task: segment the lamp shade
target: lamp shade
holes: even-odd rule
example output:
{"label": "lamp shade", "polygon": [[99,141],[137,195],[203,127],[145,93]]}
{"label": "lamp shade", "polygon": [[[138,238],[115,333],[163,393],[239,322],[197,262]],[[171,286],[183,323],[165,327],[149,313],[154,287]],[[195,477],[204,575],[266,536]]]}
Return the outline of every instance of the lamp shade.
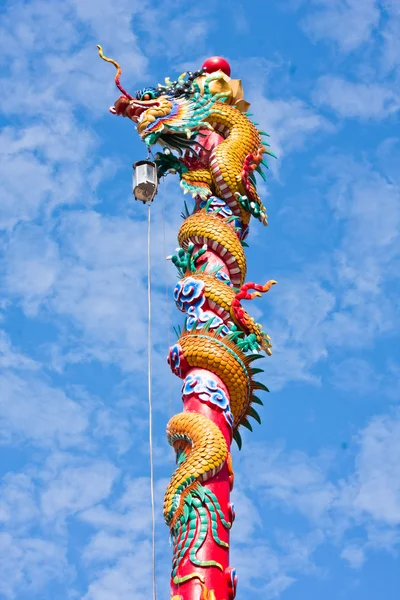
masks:
{"label": "lamp shade", "polygon": [[154,198],[157,192],[158,183],[157,168],[155,162],[148,160],[142,160],[133,164],[133,193],[136,199],[145,203],[151,202]]}

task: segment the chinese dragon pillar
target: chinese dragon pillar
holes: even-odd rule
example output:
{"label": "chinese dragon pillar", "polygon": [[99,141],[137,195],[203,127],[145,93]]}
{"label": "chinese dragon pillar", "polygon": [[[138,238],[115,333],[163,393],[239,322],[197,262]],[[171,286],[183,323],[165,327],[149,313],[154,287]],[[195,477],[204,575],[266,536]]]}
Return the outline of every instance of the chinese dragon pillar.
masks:
{"label": "chinese dragon pillar", "polygon": [[170,172],[178,173],[183,191],[194,197],[194,208],[190,212],[185,204],[184,220],[178,234],[179,247],[171,258],[181,276],[174,290],[174,299],[179,310],[186,314],[185,324],[175,345],[170,348],[168,362],[174,374],[182,379],[183,412],[172,417],[167,426],[168,441],[175,449],[177,466],[166,491],[164,503],[164,519],[170,530],[173,549],[170,597],[174,600],[233,600],[236,592],[236,571],[229,563],[229,535],[235,516],[230,496],[234,481],[231,456],[231,443],[233,438],[241,448],[240,427],[252,428],[250,418],[261,421],[254,406],[263,404],[257,395],[258,390],[269,390],[254,377],[263,370],[253,366],[263,353],[271,354],[270,338],[247,312],[241,303],[268,291],[275,281],[271,280],[264,285],[245,283],[246,271],[245,242],[251,216],[267,225],[266,211],[256,191],[255,171],[263,177],[264,154],[273,155],[261,137],[265,135],[249,117],[249,104],[244,100],[241,82],[230,78],[230,67],[224,59],[216,57],[205,62],[201,70],[181,75],[177,81],[165,80],[165,84],[139,90],[133,98],[120,86],[120,65],[104,56],[99,46],[100,56],[117,67],[116,83],[122,94],[109,111],[133,121],[141,138],[149,148],[158,142],[164,150],[155,155],[159,178]]}

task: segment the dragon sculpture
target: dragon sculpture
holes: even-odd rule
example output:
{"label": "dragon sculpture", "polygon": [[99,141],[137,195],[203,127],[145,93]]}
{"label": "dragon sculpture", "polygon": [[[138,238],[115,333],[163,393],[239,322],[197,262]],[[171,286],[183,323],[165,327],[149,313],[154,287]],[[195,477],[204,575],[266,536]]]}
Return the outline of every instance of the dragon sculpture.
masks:
{"label": "dragon sculpture", "polygon": [[183,329],[178,331],[178,341],[170,348],[168,362],[173,372],[183,380],[182,393],[184,411],[174,416],[167,425],[168,440],[176,452],[177,466],[166,491],[164,502],[164,519],[170,529],[173,552],[171,587],[171,600],[233,600],[236,593],[236,572],[229,564],[229,531],[234,520],[234,508],[228,499],[234,480],[230,448],[233,438],[241,448],[240,427],[252,428],[249,418],[262,422],[253,405],[262,403],[256,394],[258,390],[268,391],[265,385],[254,378],[263,370],[253,367],[254,361],[271,352],[271,339],[247,312],[241,303],[268,291],[276,282],[272,279],[264,285],[245,283],[246,271],[245,242],[251,216],[267,225],[266,210],[257,192],[255,171],[263,177],[264,154],[274,156],[261,136],[266,136],[250,118],[240,81],[231,79],[227,68],[210,70],[207,64],[200,70],[181,75],[177,81],[165,80],[165,84],[142,89],[133,97],[121,87],[119,63],[105,57],[99,45],[99,55],[117,68],[115,81],[122,94],[110,109],[113,114],[128,118],[135,123],[139,135],[148,147],[158,144],[164,149],[155,155],[159,178],[171,173],[178,173],[183,191],[195,198],[194,209],[190,212],[185,204],[184,221],[178,233],[179,247],[171,258],[181,276],[173,292],[177,308],[186,315]]}

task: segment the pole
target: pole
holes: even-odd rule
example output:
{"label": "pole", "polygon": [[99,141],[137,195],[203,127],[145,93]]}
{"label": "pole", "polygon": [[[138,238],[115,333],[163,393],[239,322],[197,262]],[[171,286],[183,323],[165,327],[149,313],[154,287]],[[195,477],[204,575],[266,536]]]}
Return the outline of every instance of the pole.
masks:
{"label": "pole", "polygon": [[[213,348],[222,357],[227,347],[207,348],[207,344],[214,344],[218,339],[213,330],[198,330],[211,335],[204,337],[199,357],[196,352],[196,345],[202,338],[197,339],[196,329],[181,339],[184,346],[192,350],[192,364],[208,364],[210,368],[190,366],[179,343],[170,349],[169,362],[173,372],[183,379],[182,398],[185,412],[172,418],[167,428],[168,436],[177,453],[178,464],[185,450],[196,456],[193,462],[194,476],[201,471],[207,476],[200,484],[202,491],[188,491],[185,499],[176,498],[176,491],[187,475],[186,460],[181,464],[182,475],[174,476],[166,493],[165,510],[169,508],[174,493],[178,508],[185,502],[182,521],[172,526],[173,564],[171,583],[171,595],[174,600],[231,600],[235,597],[236,579],[235,571],[229,564],[229,534],[234,518],[234,508],[230,501],[230,493],[233,487],[233,475],[230,450],[231,446],[233,418],[230,408],[230,397],[228,389],[223,380],[212,367],[216,355],[212,353]],[[229,274],[227,263],[213,251],[208,250],[198,258],[205,266],[203,278],[187,276],[179,281],[174,294],[177,304],[186,314],[195,315],[194,325],[206,319],[212,327],[214,321],[219,325],[221,320],[216,307],[212,308],[203,295],[199,303],[200,291],[207,277],[215,277],[211,272],[220,267],[219,273]],[[192,437],[190,442],[180,439],[179,426]],[[201,249],[198,245],[191,250],[194,257]]]}
{"label": "pole", "polygon": [[115,82],[122,94],[110,109],[111,114],[127,117],[133,121],[141,138],[148,147],[159,142],[166,149],[155,157],[155,162],[140,161],[147,166],[136,174],[135,189],[140,200],[151,201],[156,193],[155,167],[159,178],[172,171],[179,174],[181,187],[195,199],[195,209],[191,215],[188,210],[178,234],[179,248],[171,258],[181,276],[174,290],[174,299],[179,310],[186,314],[185,324],[176,342],[169,350],[168,362],[173,373],[182,379],[183,411],[171,418],[167,426],[168,441],[175,448],[177,465],[166,491],[164,501],[164,519],[169,528],[173,550],[171,584],[171,600],[234,600],[236,592],[237,575],[229,560],[229,540],[235,512],[229,498],[234,480],[231,453],[232,439],[241,447],[240,428],[253,429],[249,418],[262,422],[253,405],[262,403],[256,394],[259,390],[268,391],[265,385],[254,379],[262,370],[253,367],[253,362],[262,357],[261,351],[271,355],[270,338],[247,312],[241,303],[268,291],[275,281],[271,280],[264,285],[245,283],[246,271],[245,243],[251,215],[267,226],[267,214],[256,189],[255,170],[263,177],[264,154],[274,156],[261,136],[268,136],[251,121],[240,80],[230,80],[230,65],[220,57],[209,58],[200,70],[181,75],[177,81],[165,80],[165,84],[139,90],[133,98],[120,84],[121,68],[117,62],[105,56],[99,46],[99,55],[117,69]]}

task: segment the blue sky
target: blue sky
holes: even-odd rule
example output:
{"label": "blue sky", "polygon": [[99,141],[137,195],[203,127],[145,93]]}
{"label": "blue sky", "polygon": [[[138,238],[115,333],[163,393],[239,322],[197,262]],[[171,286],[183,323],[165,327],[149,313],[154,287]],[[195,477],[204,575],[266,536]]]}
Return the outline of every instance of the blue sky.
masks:
{"label": "blue sky", "polygon": [[[1,2],[0,265],[0,399],[1,405],[0,598],[13,599],[148,600],[151,590],[149,465],[147,444],[145,208],[131,199],[131,164],[145,155],[132,125],[107,113],[117,94],[113,84],[114,69],[97,58],[96,43],[123,65],[122,83],[129,92],[179,74],[185,68],[198,69],[206,57],[221,54],[231,62],[233,76],[243,79],[245,93],[262,128],[268,130],[279,161],[272,163],[267,186],[261,188],[270,216],[267,230],[254,221],[249,239],[249,281],[279,281],[267,296],[252,303],[251,311],[271,335],[275,354],[265,361],[265,382],[272,390],[262,411],[263,426],[244,432],[244,451],[234,451],[236,520],[232,535],[232,564],[239,570],[238,599],[395,600],[400,586],[398,561],[400,512],[399,310],[400,148],[400,7],[397,0],[311,0],[167,2],[88,0]],[[182,318],[171,301],[176,272],[164,258],[174,250],[183,200],[176,178],[165,179],[153,207],[152,255],[157,544],[159,597],[168,598],[170,550],[161,512],[163,493],[175,461],[163,434],[170,414],[181,411],[180,382],[170,375],[165,360],[173,326]]]}

